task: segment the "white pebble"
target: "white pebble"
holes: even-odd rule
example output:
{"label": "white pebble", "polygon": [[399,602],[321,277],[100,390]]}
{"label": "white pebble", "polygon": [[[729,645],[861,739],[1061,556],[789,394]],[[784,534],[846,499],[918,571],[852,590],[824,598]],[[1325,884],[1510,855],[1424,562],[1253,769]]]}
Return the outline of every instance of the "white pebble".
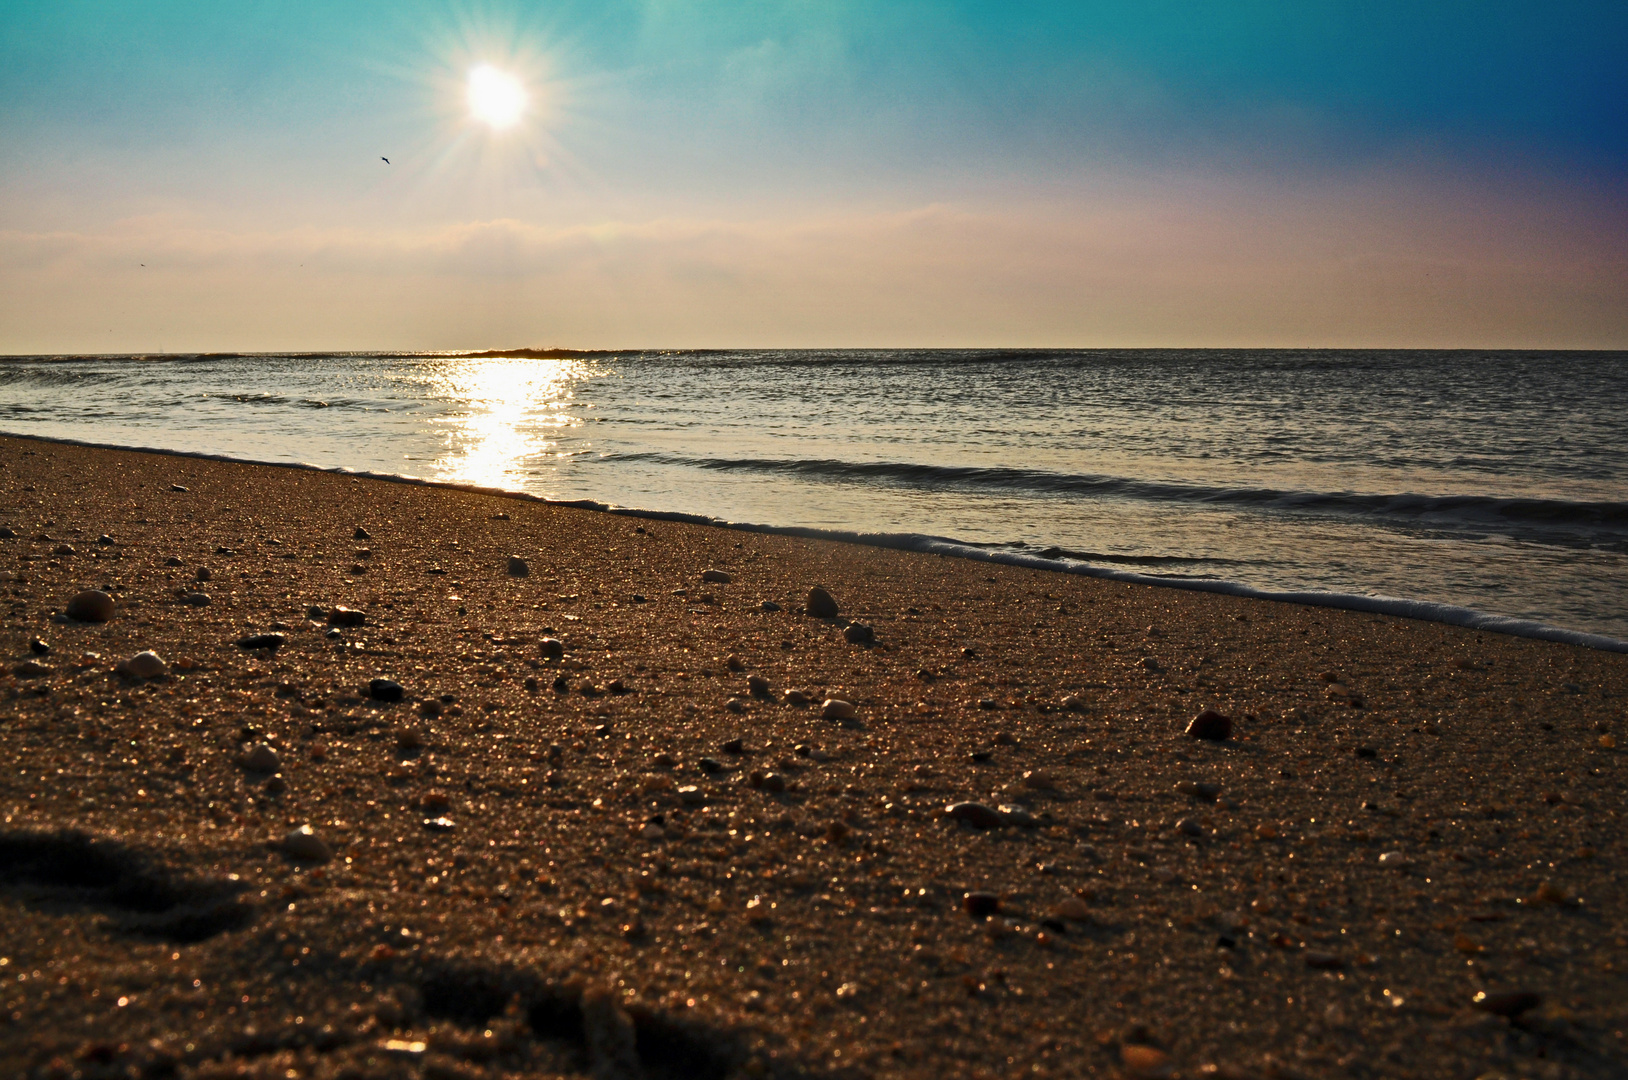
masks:
{"label": "white pebble", "polygon": [[853,719],[857,714],[856,706],[851,702],[840,699],[828,699],[823,702],[822,709],[822,718],[830,720],[846,720]]}
{"label": "white pebble", "polygon": [[122,662],[120,670],[131,677],[141,679],[151,679],[165,675],[168,671],[168,665],[155,651],[147,650],[138,653]]}

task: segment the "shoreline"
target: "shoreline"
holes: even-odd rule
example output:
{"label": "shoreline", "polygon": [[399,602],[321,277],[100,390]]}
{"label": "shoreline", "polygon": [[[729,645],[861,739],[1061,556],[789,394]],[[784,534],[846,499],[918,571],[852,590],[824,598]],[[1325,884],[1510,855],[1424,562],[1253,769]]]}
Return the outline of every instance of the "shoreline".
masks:
{"label": "shoreline", "polygon": [[730,521],[692,513],[628,507],[586,499],[573,500],[553,499],[527,492],[411,476],[297,462],[262,461],[206,452],[120,445],[36,435],[0,432],[0,438],[13,438],[87,448],[326,473],[383,482],[444,489],[555,506],[564,506],[644,520],[679,522],[760,534],[787,536],[954,557],[1151,586],[1297,604],[1344,611],[1385,615],[1513,636],[1576,645],[1608,652],[1628,653],[1628,640],[1440,602],[1355,593],[1268,589],[1223,579],[1167,577],[1117,569],[1066,557],[1052,558],[967,543],[950,538],[914,533],[878,533]]}
{"label": "shoreline", "polygon": [[[1397,617],[1140,584],[993,562],[643,517],[430,484],[0,436],[0,598],[7,600],[0,716],[0,1072],[17,1076],[342,1077],[1258,1077],[1620,1076],[1628,1059],[1628,913],[1622,820],[1628,808],[1628,662],[1620,654]],[[115,606],[104,624],[59,615],[78,590],[108,586]],[[1222,741],[1185,734],[1206,709],[1231,718]],[[837,617],[802,613],[813,585],[836,597]],[[119,668],[145,649],[165,662],[151,679]]]}

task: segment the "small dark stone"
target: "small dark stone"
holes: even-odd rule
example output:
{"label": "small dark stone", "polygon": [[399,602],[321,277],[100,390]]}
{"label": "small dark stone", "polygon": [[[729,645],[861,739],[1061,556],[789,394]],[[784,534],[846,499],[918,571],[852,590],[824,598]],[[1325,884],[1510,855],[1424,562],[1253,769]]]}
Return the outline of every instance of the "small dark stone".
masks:
{"label": "small dark stone", "polygon": [[383,702],[399,702],[403,700],[405,695],[404,689],[398,682],[385,678],[375,678],[369,682],[369,696],[375,700]]}
{"label": "small dark stone", "polygon": [[524,687],[529,692],[536,692],[539,688],[539,681],[534,677],[527,677],[524,681]]}
{"label": "small dark stone", "polygon": [[945,815],[952,820],[964,822],[977,829],[985,829],[1003,827],[1008,823],[1006,817],[999,810],[982,803],[968,801],[951,804],[946,807]]}
{"label": "small dark stone", "polygon": [[1375,748],[1363,746],[1356,748],[1355,753],[1356,757],[1364,759],[1374,759],[1378,757],[1378,753]]}
{"label": "small dark stone", "polygon": [[68,617],[77,621],[103,623],[111,620],[114,610],[114,602],[112,597],[105,592],[97,590],[86,590],[77,594],[68,602],[65,612]]}
{"label": "small dark stone", "polygon": [[703,757],[697,763],[699,768],[703,771],[710,774],[715,774],[723,772],[726,767],[720,762],[715,759],[708,757]]}
{"label": "small dark stone", "polygon": [[724,752],[732,754],[741,754],[743,751],[743,740],[740,738],[733,738],[724,742],[721,748]]}
{"label": "small dark stone", "polygon": [[237,640],[236,645],[240,648],[250,650],[269,649],[273,650],[281,648],[286,642],[286,635],[279,633],[266,633],[246,636]]}
{"label": "small dark stone", "polygon": [[997,894],[981,891],[973,891],[963,894],[962,905],[963,909],[971,918],[983,920],[999,913],[1002,907],[1001,899]]}
{"label": "small dark stone", "polygon": [[327,622],[335,626],[356,627],[365,625],[367,621],[367,616],[365,612],[343,606],[336,606],[327,613]]}
{"label": "small dark stone", "polygon": [[180,484],[171,484],[169,490],[171,491],[184,493],[190,490],[188,487]]}
{"label": "small dark stone", "polygon": [[46,676],[52,673],[53,669],[48,665],[35,660],[27,660],[13,667],[13,674],[21,678],[30,678]]}
{"label": "small dark stone", "polygon": [[178,556],[170,556],[165,561],[165,565],[169,567],[179,567],[184,565],[184,561]]}
{"label": "small dark stone", "polygon": [[962,657],[965,659],[976,659],[979,655],[976,649],[969,647],[964,647],[962,651]]}
{"label": "small dark stone", "polygon": [[344,636],[340,629],[334,628],[327,631],[324,636],[326,639],[334,641],[342,640]]}
{"label": "small dark stone", "polygon": [[41,638],[35,637],[30,640],[29,645],[30,651],[36,655],[47,655],[52,651],[52,647],[45,641]]}
{"label": "small dark stone", "polygon": [[915,677],[920,681],[926,683],[931,683],[935,681],[936,677],[934,673],[930,670],[922,667],[915,672]]}
{"label": "small dark stone", "polygon": [[115,544],[116,542],[113,537],[107,534],[104,534],[98,537],[97,543],[102,546],[110,546]]}
{"label": "small dark stone", "polygon": [[1493,993],[1480,992],[1476,994],[1472,1002],[1474,1007],[1491,1014],[1512,1019],[1542,1004],[1543,996],[1528,989]]}
{"label": "small dark stone", "polygon": [[444,816],[423,819],[422,826],[426,831],[435,832],[451,832],[455,827],[453,820]]}
{"label": "small dark stone", "polygon": [[1216,942],[1218,948],[1231,949],[1236,949],[1237,943],[1235,939],[1227,935],[1219,935]]}
{"label": "small dark stone", "polygon": [[371,534],[364,528],[358,525],[353,534],[354,540],[366,540],[371,539]]}
{"label": "small dark stone", "polygon": [[606,688],[609,693],[616,695],[624,695],[632,692],[623,679],[618,678],[611,681]]}
{"label": "small dark stone", "polygon": [[836,601],[828,591],[822,587],[816,586],[810,589],[807,595],[805,610],[806,614],[812,617],[829,619],[836,618],[840,612]]}
{"label": "small dark stone", "polygon": [[0,527],[0,539],[13,539],[17,537],[17,533],[12,529],[8,527]]}
{"label": "small dark stone", "polygon": [[212,571],[207,567],[199,567],[195,572],[195,579],[200,582],[209,582],[212,578]]}
{"label": "small dark stone", "polygon": [[1050,917],[1040,919],[1040,925],[1044,928],[1054,933],[1066,936],[1069,932],[1066,925],[1062,920]]}
{"label": "small dark stone", "polygon": [[872,644],[875,640],[874,630],[869,625],[857,622],[853,622],[844,628],[843,635],[846,641],[852,644]]}
{"label": "small dark stone", "polygon": [[212,600],[206,593],[195,591],[185,591],[180,596],[180,601],[184,606],[197,607],[209,606]]}
{"label": "small dark stone", "polygon": [[716,569],[709,569],[702,571],[701,580],[706,583],[714,583],[727,584],[732,582],[732,575],[724,571]]}
{"label": "small dark stone", "polygon": [[1230,737],[1232,729],[1232,722],[1230,718],[1211,709],[1205,709],[1190,722],[1185,732],[1188,737],[1210,741],[1224,741]]}
{"label": "small dark stone", "polygon": [[232,556],[236,554],[235,550],[229,547],[223,545],[217,547],[215,550],[215,554],[223,556]]}
{"label": "small dark stone", "polygon": [[561,640],[551,637],[543,637],[539,643],[539,649],[543,658],[547,660],[558,661],[563,659],[565,654],[565,648]]}
{"label": "small dark stone", "polygon": [[427,718],[434,718],[438,717],[442,714],[443,708],[441,702],[432,699],[421,702],[419,706],[419,710],[420,714]]}
{"label": "small dark stone", "polygon": [[631,598],[631,602],[638,604],[642,604],[647,602],[647,598],[642,594],[634,593]]}
{"label": "small dark stone", "polygon": [[1204,836],[1204,829],[1198,822],[1191,819],[1181,819],[1176,826],[1177,831],[1187,836],[1196,837]]}
{"label": "small dark stone", "polygon": [[510,575],[516,577],[527,577],[530,573],[529,566],[525,560],[517,556],[512,556],[508,559],[507,566],[507,570]]}
{"label": "small dark stone", "polygon": [[565,676],[557,676],[552,684],[552,689],[557,693],[564,694],[569,692],[569,684]]}
{"label": "small dark stone", "polygon": [[753,675],[748,677],[748,686],[749,694],[754,697],[765,698],[770,695],[770,685],[767,679],[758,675]]}
{"label": "small dark stone", "polygon": [[787,786],[787,782],[784,776],[777,772],[768,772],[762,775],[760,786],[762,790],[776,794],[784,792]]}
{"label": "small dark stone", "polygon": [[975,763],[986,763],[992,759],[993,755],[991,751],[987,750],[974,750],[969,755],[969,759]]}
{"label": "small dark stone", "polygon": [[768,613],[778,612],[782,610],[781,605],[773,601],[766,600],[761,602],[759,606],[761,611]]}

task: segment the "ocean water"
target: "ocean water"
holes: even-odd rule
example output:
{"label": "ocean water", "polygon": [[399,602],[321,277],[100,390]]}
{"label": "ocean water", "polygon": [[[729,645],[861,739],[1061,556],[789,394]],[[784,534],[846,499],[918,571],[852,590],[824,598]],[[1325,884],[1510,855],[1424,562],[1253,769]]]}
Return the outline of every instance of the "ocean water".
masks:
{"label": "ocean water", "polygon": [[1315,591],[1432,602],[1626,640],[1628,629],[1628,353],[1223,350],[999,351],[995,350],[649,352],[545,358],[380,354],[8,358],[0,361],[0,431],[401,475],[781,527],[946,539],[991,553],[1039,555],[1061,567],[1124,570],[1176,582],[1223,581],[1271,591]]}

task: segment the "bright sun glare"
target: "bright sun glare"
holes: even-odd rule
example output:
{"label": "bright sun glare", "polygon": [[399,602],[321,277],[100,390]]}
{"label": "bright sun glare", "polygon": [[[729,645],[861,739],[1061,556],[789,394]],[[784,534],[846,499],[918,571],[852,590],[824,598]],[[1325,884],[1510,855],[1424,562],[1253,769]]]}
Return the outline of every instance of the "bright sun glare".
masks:
{"label": "bright sun glare", "polygon": [[519,120],[527,102],[525,90],[517,78],[487,65],[480,65],[470,72],[467,92],[469,107],[473,117],[495,129],[503,129],[513,125]]}

